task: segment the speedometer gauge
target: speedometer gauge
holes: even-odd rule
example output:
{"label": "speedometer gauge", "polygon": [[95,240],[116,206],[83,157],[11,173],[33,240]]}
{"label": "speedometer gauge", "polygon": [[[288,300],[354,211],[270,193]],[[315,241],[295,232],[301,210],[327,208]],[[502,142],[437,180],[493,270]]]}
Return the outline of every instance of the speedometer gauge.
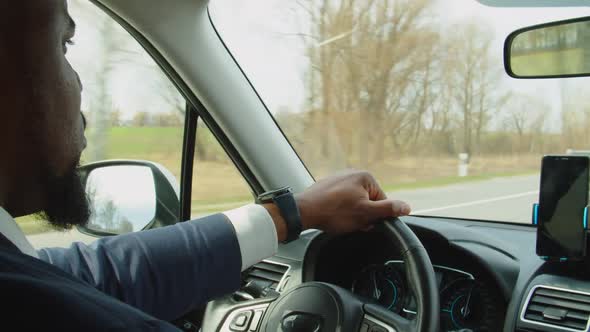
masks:
{"label": "speedometer gauge", "polygon": [[502,318],[504,314],[500,309],[502,306],[497,294],[492,293],[486,285],[480,281],[462,279],[448,284],[446,288],[441,291],[441,331],[454,331],[464,329],[475,331],[500,331],[502,327]]}
{"label": "speedometer gauge", "polygon": [[474,280],[466,279],[453,281],[455,282],[441,292],[441,325],[443,331],[463,329],[475,329],[481,325],[483,312],[482,303],[479,290],[476,286]]}
{"label": "speedometer gauge", "polygon": [[370,265],[361,271],[361,272],[354,281],[352,287],[352,291],[356,294],[372,300],[372,301],[381,305],[389,310],[397,313],[401,312],[406,299],[406,289],[405,281],[397,270],[388,265]]}

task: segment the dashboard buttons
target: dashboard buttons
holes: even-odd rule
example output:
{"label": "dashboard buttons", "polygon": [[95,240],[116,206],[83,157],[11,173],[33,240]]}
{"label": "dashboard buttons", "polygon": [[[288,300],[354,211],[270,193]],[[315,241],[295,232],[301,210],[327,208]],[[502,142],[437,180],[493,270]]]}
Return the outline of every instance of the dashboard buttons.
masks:
{"label": "dashboard buttons", "polygon": [[260,321],[263,315],[264,311],[262,310],[256,310],[254,313],[252,320],[249,327],[249,331],[256,331],[258,327]]}
{"label": "dashboard buttons", "polygon": [[259,304],[237,308],[228,315],[224,321],[222,326],[217,331],[236,332],[252,332],[257,331],[261,324],[261,322],[269,303],[261,303]]}
{"label": "dashboard buttons", "polygon": [[235,316],[230,325],[230,330],[239,332],[246,331],[248,328],[248,324],[250,323],[250,319],[252,316],[253,312],[251,311],[244,311]]}
{"label": "dashboard buttons", "polygon": [[363,322],[360,329],[360,332],[369,332],[369,324],[365,322]]}
{"label": "dashboard buttons", "polygon": [[370,330],[369,332],[388,332],[387,329],[384,328],[378,325],[373,325]]}

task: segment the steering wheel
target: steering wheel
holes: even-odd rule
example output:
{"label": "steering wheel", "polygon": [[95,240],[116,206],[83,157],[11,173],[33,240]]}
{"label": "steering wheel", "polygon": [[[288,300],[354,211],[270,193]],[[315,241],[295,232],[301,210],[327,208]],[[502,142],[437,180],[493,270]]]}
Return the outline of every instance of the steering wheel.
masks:
{"label": "steering wheel", "polygon": [[377,230],[384,234],[400,248],[405,269],[406,279],[415,297],[417,313],[414,319],[410,320],[366,300],[341,287],[321,282],[306,282],[278,296],[273,302],[250,307],[244,319],[238,318],[247,311],[230,313],[220,331],[240,331],[240,322],[244,320],[252,321],[258,319],[255,326],[247,326],[241,331],[294,332],[302,331],[309,332],[356,331],[365,332],[434,332],[439,330],[440,301],[434,270],[428,254],[420,241],[407,225],[399,219],[392,219],[376,225]]}

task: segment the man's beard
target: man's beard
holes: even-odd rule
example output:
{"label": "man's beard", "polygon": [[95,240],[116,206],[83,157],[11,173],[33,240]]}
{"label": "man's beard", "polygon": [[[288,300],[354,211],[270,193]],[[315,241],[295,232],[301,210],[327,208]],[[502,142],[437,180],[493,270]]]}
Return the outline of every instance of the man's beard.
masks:
{"label": "man's beard", "polygon": [[64,175],[58,176],[46,174],[45,178],[46,182],[44,183],[46,204],[44,211],[38,214],[41,219],[45,220],[56,229],[63,230],[71,229],[74,226],[83,226],[87,224],[90,216],[90,212],[89,203],[76,166],[74,166]]}

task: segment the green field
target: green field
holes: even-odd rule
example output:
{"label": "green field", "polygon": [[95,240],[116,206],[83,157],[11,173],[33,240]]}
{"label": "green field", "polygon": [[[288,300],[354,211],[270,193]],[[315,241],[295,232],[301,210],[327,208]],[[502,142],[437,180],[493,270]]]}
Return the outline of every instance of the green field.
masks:
{"label": "green field", "polygon": [[584,61],[584,50],[580,48],[575,49],[570,49],[559,51],[543,51],[511,57],[511,63],[512,69],[515,74],[525,76],[531,76],[577,74],[587,72]]}
{"label": "green field", "polygon": [[21,229],[25,234],[30,235],[51,231],[52,229],[48,224],[41,220],[39,220],[34,216],[24,216],[26,217],[16,218],[18,224]]}
{"label": "green field", "polygon": [[[104,139],[104,143],[94,137],[95,135],[92,130],[86,135],[88,139],[88,148],[82,156],[82,163],[93,161],[97,159],[142,159],[159,162],[163,164],[172,171],[175,175],[180,174],[180,156],[182,152],[183,128],[169,127],[115,127],[110,129],[108,134]],[[99,147],[104,144],[103,148]]]}

